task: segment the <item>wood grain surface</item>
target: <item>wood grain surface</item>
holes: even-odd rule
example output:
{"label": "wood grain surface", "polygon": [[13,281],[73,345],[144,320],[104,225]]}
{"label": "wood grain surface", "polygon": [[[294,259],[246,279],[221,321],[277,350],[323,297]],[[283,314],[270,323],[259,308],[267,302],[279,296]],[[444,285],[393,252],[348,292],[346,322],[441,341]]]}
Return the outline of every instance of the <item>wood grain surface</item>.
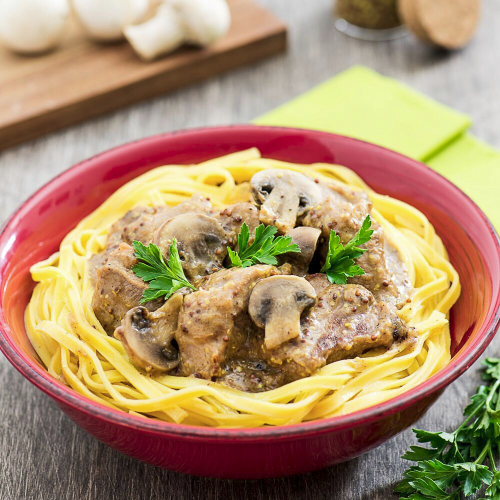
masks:
{"label": "wood grain surface", "polygon": [[166,57],[150,63],[142,62],[127,43],[100,45],[87,40],[81,29],[73,22],[59,49],[39,57],[28,57],[14,54],[0,46],[0,149],[4,148],[121,107],[174,90],[285,50],[286,46],[286,28],[283,22],[253,0],[229,0],[232,22],[228,35],[210,47],[203,49],[184,47]]}
{"label": "wood grain surface", "polygon": [[[410,38],[379,44],[350,39],[335,31],[331,15],[332,0],[258,0],[289,24],[291,46],[287,54],[184,89],[165,97],[157,98],[59,132],[0,154],[0,220],[4,220],[18,204],[42,184],[74,163],[118,144],[164,131],[199,126],[247,122],[354,64],[364,64],[404,82],[440,101],[472,116],[475,123],[473,131],[481,138],[500,149],[500,1],[485,0],[483,17],[477,36],[465,50],[451,54],[430,50]],[[351,462],[311,474],[275,480],[235,482],[188,477],[151,467],[119,454],[90,437],[64,416],[48,398],[28,383],[0,355],[0,500],[268,500],[384,500],[394,498],[390,493],[407,465],[399,457],[415,439],[409,430],[379,448]],[[419,425],[429,429],[450,429],[458,423],[463,406],[479,381],[477,364],[448,389]],[[488,355],[500,355],[500,335],[488,350]]]}

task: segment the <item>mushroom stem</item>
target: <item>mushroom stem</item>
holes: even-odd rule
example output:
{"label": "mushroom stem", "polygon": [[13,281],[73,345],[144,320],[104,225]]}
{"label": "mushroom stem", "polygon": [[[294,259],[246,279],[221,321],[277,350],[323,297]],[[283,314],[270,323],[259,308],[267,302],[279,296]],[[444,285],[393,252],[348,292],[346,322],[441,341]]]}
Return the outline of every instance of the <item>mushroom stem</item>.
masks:
{"label": "mushroom stem", "polygon": [[265,345],[268,350],[274,349],[284,343],[296,338],[300,335],[300,323],[301,311],[297,310],[288,310],[285,306],[287,317],[285,322],[284,319],[281,315],[277,314],[272,315],[269,320],[265,325]]}
{"label": "mushroom stem", "polygon": [[138,55],[146,61],[152,60],[165,53],[171,52],[181,46],[185,40],[185,29],[179,14],[170,4],[162,4],[158,9],[156,15],[146,22],[139,25],[131,25],[124,28],[124,34]]}
{"label": "mushroom stem", "polygon": [[316,301],[316,293],[312,285],[303,278],[295,276],[273,276],[259,281],[252,291],[250,298],[248,311],[251,318],[258,328],[265,328],[265,345],[267,349],[272,350],[284,343],[300,336],[300,319],[303,312],[314,305]]}

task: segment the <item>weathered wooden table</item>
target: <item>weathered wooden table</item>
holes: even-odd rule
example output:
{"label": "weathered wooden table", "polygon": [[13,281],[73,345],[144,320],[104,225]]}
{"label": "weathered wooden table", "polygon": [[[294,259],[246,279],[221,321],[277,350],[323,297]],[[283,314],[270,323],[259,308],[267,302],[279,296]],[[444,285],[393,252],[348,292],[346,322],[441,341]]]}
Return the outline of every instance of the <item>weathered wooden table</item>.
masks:
{"label": "weathered wooden table", "polygon": [[[432,51],[407,38],[389,43],[377,44],[349,39],[335,30],[331,14],[331,0],[261,0],[289,24],[291,36],[289,54],[231,73],[222,77],[72,128],[0,154],[0,221],[4,221],[14,208],[38,187],[58,173],[84,158],[124,142],[165,131],[192,127],[246,122],[354,64],[363,64],[401,80],[450,106],[473,116],[474,132],[482,139],[500,148],[500,5],[497,0],[485,0],[483,20],[476,38],[465,50],[452,54]],[[124,456],[103,445],[78,428],[45,396],[22,378],[4,358],[0,357],[0,500],[175,499],[224,499],[233,500],[286,499],[370,500],[395,498],[390,494],[406,465],[399,457],[414,440],[411,432],[407,431],[374,451],[349,463],[307,475],[275,480],[235,482],[188,477],[151,467]],[[459,421],[463,406],[479,381],[477,365],[449,388],[419,425],[429,429],[448,429]],[[500,335],[488,350],[489,355],[500,355]]]}

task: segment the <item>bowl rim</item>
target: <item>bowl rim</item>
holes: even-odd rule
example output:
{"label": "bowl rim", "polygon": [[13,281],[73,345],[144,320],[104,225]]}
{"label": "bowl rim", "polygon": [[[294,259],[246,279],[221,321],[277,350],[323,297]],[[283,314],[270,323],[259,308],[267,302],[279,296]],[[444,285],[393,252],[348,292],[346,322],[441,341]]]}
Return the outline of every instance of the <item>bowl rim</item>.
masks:
{"label": "bowl rim", "polygon": [[[246,441],[265,441],[273,437],[292,438],[341,430],[348,430],[361,424],[365,425],[381,418],[395,414],[445,388],[461,375],[479,358],[493,338],[500,324],[500,293],[496,297],[495,312],[487,324],[483,325],[476,341],[463,352],[451,359],[450,363],[427,380],[399,396],[370,407],[349,414],[285,426],[253,428],[215,428],[172,423],[146,418],[110,408],[89,399],[53,378],[45,369],[29,359],[5,333],[5,329],[10,330],[0,305],[0,349],[12,365],[30,382],[64,406],[69,406],[89,416],[97,417],[112,424],[158,434],[181,438],[227,439],[227,443]],[[335,137],[345,142],[359,143],[401,160],[409,161],[447,183],[451,189],[456,191],[483,220],[491,233],[500,262],[500,238],[489,219],[471,198],[453,183],[423,163],[378,145],[343,135],[295,127],[278,127],[241,124],[214,127],[200,127],[162,133],[125,143],[94,155],[68,168],[49,180],[17,207],[0,229],[0,244],[4,241],[17,214],[33,199],[43,194],[45,190],[61,177],[87,169],[87,165],[95,160],[121,153],[140,144],[160,141],[176,135],[196,135],[208,132],[221,132],[237,129],[243,132],[250,132],[255,129],[288,132],[293,131],[319,137]]]}

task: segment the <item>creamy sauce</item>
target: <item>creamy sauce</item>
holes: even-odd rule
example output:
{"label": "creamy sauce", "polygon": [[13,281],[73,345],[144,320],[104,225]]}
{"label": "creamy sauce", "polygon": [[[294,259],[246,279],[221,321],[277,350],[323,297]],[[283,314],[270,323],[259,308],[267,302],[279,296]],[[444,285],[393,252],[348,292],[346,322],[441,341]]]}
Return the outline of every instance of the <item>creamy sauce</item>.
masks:
{"label": "creamy sauce", "polygon": [[387,268],[393,277],[394,284],[396,285],[398,292],[395,305],[402,305],[410,296],[412,288],[409,277],[409,273],[403,260],[400,255],[399,251],[385,238],[385,253]]}

